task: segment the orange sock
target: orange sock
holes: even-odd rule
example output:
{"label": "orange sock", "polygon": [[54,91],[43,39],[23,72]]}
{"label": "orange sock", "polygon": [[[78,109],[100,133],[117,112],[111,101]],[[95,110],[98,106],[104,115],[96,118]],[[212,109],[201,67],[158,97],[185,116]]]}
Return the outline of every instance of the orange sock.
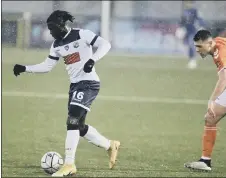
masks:
{"label": "orange sock", "polygon": [[213,149],[216,138],[216,134],[217,130],[216,126],[211,127],[207,126],[205,126],[204,129],[204,131],[202,143],[203,148],[202,153],[202,158],[210,159],[211,157],[211,156]]}

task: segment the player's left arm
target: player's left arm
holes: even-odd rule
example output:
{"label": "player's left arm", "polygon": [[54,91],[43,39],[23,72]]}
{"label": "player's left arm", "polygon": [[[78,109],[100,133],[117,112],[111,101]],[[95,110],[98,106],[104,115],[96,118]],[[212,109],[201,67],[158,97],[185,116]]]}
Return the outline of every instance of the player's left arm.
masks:
{"label": "player's left arm", "polygon": [[109,42],[100,36],[96,35],[96,34],[89,30],[82,30],[80,33],[80,37],[86,41],[88,45],[90,45],[97,48],[96,52],[93,54],[92,59],[93,60],[96,62],[97,61],[107,54],[111,47],[111,46],[110,42]]}
{"label": "player's left arm", "polygon": [[213,101],[217,99],[217,97],[221,95],[222,93],[226,88],[226,67],[224,68],[218,73],[219,77],[219,78],[216,85],[214,90],[211,96],[210,101]]}
{"label": "player's left arm", "polygon": [[97,48],[96,52],[92,55],[91,59],[90,59],[85,63],[84,68],[83,67],[84,72],[89,73],[91,72],[93,67],[95,63],[96,62],[100,59],[107,54],[111,47],[111,45],[108,41],[92,32],[93,31],[87,30],[80,30],[80,37],[86,41],[87,45],[89,45],[93,46]]}

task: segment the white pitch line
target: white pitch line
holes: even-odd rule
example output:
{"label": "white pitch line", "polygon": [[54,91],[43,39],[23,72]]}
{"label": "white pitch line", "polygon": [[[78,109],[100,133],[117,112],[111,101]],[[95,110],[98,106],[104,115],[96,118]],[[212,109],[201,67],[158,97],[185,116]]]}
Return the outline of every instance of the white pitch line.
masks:
{"label": "white pitch line", "polygon": [[[208,101],[206,100],[191,99],[183,98],[165,98],[149,97],[129,96],[108,96],[98,95],[96,100],[113,101],[125,102],[144,103],[154,103],[173,104],[187,104],[202,105],[206,105]],[[4,91],[3,93],[2,91],[2,96],[13,97],[25,97],[44,98],[64,99],[68,99],[68,95],[67,94],[53,93],[44,93],[28,92],[24,92],[8,91]]]}

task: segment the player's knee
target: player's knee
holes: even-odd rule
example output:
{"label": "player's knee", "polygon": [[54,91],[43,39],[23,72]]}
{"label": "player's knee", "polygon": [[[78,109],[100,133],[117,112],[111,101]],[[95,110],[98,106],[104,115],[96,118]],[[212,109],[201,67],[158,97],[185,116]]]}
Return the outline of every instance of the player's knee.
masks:
{"label": "player's knee", "polygon": [[73,117],[69,115],[68,117],[67,124],[67,130],[79,130],[79,123],[78,118]]}
{"label": "player's knee", "polygon": [[88,131],[89,126],[85,124],[81,124],[83,125],[80,125],[79,132],[80,130],[80,136],[83,137],[85,136]]}
{"label": "player's knee", "polygon": [[85,116],[87,111],[83,108],[79,107],[81,106],[71,105],[69,109],[69,113],[67,121],[67,130],[80,130],[81,127],[83,127],[84,122],[82,121],[84,117]]}
{"label": "player's knee", "polygon": [[207,113],[204,118],[205,118],[205,126],[212,127],[216,125],[215,118]]}

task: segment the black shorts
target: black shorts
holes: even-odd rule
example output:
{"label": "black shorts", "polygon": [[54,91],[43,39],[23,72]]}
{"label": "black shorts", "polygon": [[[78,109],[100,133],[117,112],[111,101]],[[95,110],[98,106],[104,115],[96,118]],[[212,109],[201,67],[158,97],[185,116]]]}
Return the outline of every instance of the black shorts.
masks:
{"label": "black shorts", "polygon": [[100,89],[100,82],[94,81],[81,81],[77,83],[71,83],[69,91],[68,111],[69,112],[70,105],[76,105],[81,107],[87,110],[88,111],[90,111],[90,107],[92,103],[98,94]]}

